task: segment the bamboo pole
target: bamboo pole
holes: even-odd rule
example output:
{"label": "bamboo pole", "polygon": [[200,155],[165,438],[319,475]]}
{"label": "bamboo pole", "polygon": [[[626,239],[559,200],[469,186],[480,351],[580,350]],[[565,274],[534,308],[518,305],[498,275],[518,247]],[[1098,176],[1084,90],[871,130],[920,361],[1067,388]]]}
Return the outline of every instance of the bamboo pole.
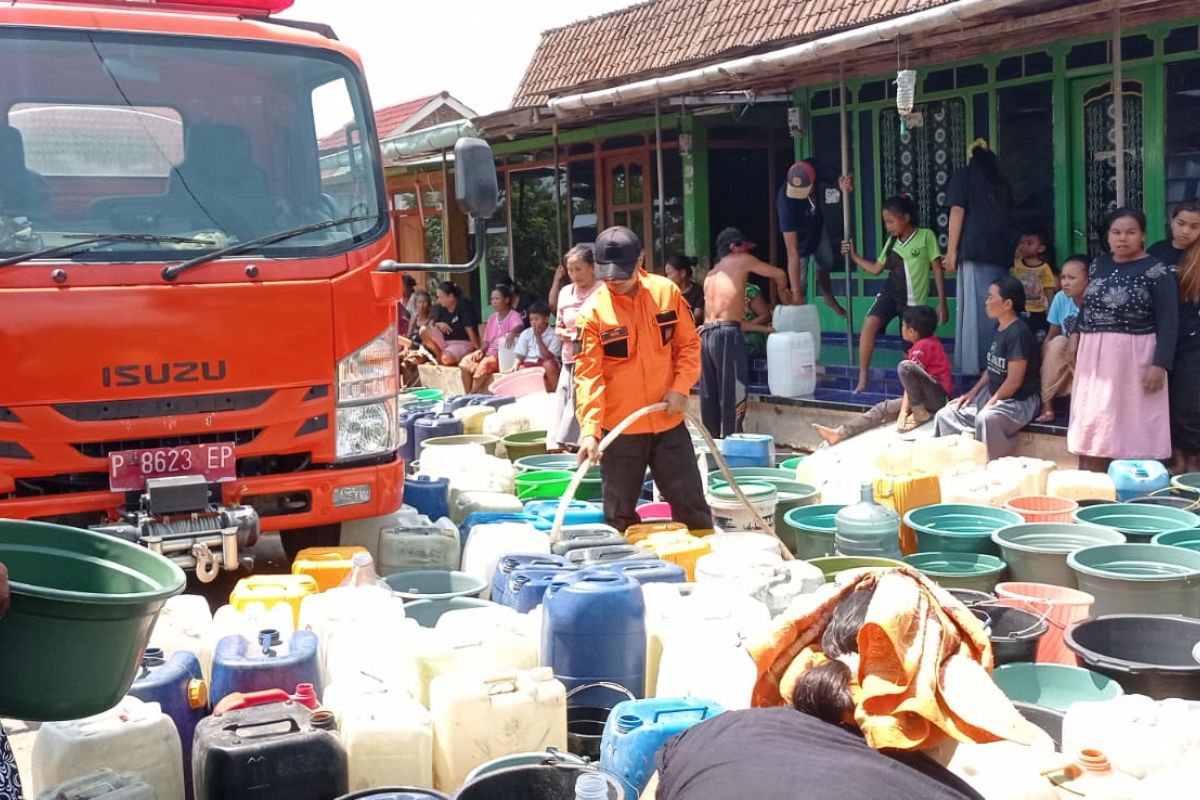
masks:
{"label": "bamboo pole", "polygon": [[[660,246],[657,272],[661,273],[665,270],[666,256],[665,227],[665,188],[662,143],[662,134],[660,100],[656,97],[654,103],[655,114],[656,166],[658,186],[657,199],[659,215],[658,222],[658,235]],[[653,230],[654,226],[648,226]]]}
{"label": "bamboo pole", "polygon": [[1123,65],[1121,49],[1122,25],[1120,4],[1119,0],[1113,6],[1112,51],[1112,76],[1114,112],[1113,116],[1116,182],[1116,203],[1119,208],[1126,205],[1125,139],[1124,116]]}
{"label": "bamboo pole", "polygon": [[[844,70],[840,70],[839,79],[841,168],[841,175],[850,175],[848,115]],[[854,366],[852,287],[852,260],[848,253],[843,256],[845,271],[847,326],[847,353],[848,365]],[[851,238],[851,211],[849,199],[843,191],[841,192],[844,238]],[[818,341],[815,345],[819,353],[820,344]]]}
{"label": "bamboo pole", "polygon": [[554,168],[555,226],[556,253],[560,255],[565,252],[562,240],[562,201],[560,167],[560,159],[557,120],[552,127],[552,139]]}

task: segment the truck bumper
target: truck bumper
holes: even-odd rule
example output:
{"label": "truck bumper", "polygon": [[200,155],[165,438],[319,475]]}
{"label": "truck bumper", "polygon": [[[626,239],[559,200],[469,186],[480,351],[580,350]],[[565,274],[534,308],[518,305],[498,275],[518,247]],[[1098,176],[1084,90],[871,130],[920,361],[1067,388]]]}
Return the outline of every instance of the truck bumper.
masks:
{"label": "truck bumper", "polygon": [[[319,469],[300,472],[239,479],[221,485],[221,504],[229,506],[244,504],[254,506],[259,513],[263,531],[278,531],[327,525],[390,513],[401,505],[403,493],[404,461],[397,457],[387,464],[339,469]],[[115,510],[125,502],[124,494],[105,491],[0,500],[0,518],[25,519],[53,518],[73,514],[103,513],[115,518]],[[348,487],[368,487],[369,500],[348,505],[334,505],[335,491]],[[294,510],[283,509],[283,498],[288,498]]]}

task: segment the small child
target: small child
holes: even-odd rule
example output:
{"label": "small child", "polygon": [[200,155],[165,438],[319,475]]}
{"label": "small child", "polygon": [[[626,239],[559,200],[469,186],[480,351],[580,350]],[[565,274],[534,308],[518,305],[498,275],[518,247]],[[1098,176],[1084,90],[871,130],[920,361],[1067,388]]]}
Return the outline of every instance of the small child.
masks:
{"label": "small child", "polygon": [[1046,423],[1053,421],[1055,417],[1052,405],[1055,398],[1070,394],[1074,373],[1073,360],[1068,352],[1070,336],[1076,332],[1076,325],[1084,294],[1089,284],[1087,256],[1082,255],[1072,255],[1063,263],[1061,271],[1061,289],[1054,298],[1048,314],[1049,327],[1042,345],[1041,382],[1041,409],[1036,421]]}
{"label": "small child", "polygon": [[1053,299],[1057,285],[1055,277],[1050,265],[1045,260],[1047,245],[1045,236],[1040,230],[1026,229],[1021,235],[1010,274],[1019,281],[1025,289],[1026,297],[1025,304],[1027,315],[1026,323],[1040,341],[1048,330],[1047,310]]}
{"label": "small child", "polygon": [[543,301],[536,301],[529,308],[530,326],[520,333],[513,351],[516,357],[512,371],[523,368],[542,366],[545,371],[545,384],[547,393],[556,391],[559,377],[562,342],[550,324],[551,313],[548,304]]}
{"label": "small child", "polygon": [[871,261],[855,253],[853,241],[843,241],[842,250],[861,268],[873,275],[889,272],[883,292],[879,293],[866,318],[860,336],[860,374],[855,393],[865,391],[869,367],[877,335],[885,330],[892,320],[903,315],[907,307],[925,306],[928,298],[931,272],[938,292],[937,323],[945,324],[949,318],[942,266],[942,259],[936,235],[929,229],[918,227],[916,206],[909,196],[893,196],[883,203],[882,218],[889,237],[876,260]]}
{"label": "small child", "polygon": [[891,421],[898,421],[897,429],[901,433],[907,433],[931,419],[946,403],[952,392],[950,361],[939,339],[934,335],[938,322],[937,315],[932,308],[922,305],[906,308],[902,318],[901,333],[904,339],[912,345],[905,360],[897,366],[898,377],[905,389],[903,396],[883,401],[853,420],[835,429],[813,424],[814,429],[830,446]]}

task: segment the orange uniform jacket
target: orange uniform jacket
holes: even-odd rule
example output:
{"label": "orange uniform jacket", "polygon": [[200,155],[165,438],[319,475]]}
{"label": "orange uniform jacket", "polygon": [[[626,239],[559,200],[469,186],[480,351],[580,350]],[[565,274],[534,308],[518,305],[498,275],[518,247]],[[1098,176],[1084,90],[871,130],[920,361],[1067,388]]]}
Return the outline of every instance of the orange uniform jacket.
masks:
{"label": "orange uniform jacket", "polygon": [[[581,338],[575,369],[577,410],[582,436],[601,438],[601,432],[613,429],[634,410],[662,401],[667,392],[674,390],[687,396],[700,377],[701,344],[689,307],[676,286],[667,278],[639,271],[638,290],[634,296],[614,295],[605,285],[599,289],[580,312],[576,322]],[[658,412],[641,418],[626,430],[630,433],[661,433],[680,425],[683,416]]]}

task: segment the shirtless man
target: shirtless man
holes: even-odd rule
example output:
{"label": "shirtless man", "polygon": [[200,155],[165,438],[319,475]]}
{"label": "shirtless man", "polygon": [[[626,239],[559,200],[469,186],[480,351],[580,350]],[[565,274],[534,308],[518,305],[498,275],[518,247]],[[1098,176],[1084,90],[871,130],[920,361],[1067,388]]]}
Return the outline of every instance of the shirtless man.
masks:
{"label": "shirtless man", "polygon": [[[748,253],[754,247],[737,228],[726,228],[718,235],[716,245],[719,260],[704,281],[705,322],[700,331],[702,345],[701,406],[703,424],[714,437],[722,438],[741,431],[746,409],[748,363],[744,335],[746,324],[746,287],[750,273],[769,278],[774,282],[784,303],[790,302],[787,272],[765,263]],[[770,327],[759,324],[754,329],[770,334]]]}

